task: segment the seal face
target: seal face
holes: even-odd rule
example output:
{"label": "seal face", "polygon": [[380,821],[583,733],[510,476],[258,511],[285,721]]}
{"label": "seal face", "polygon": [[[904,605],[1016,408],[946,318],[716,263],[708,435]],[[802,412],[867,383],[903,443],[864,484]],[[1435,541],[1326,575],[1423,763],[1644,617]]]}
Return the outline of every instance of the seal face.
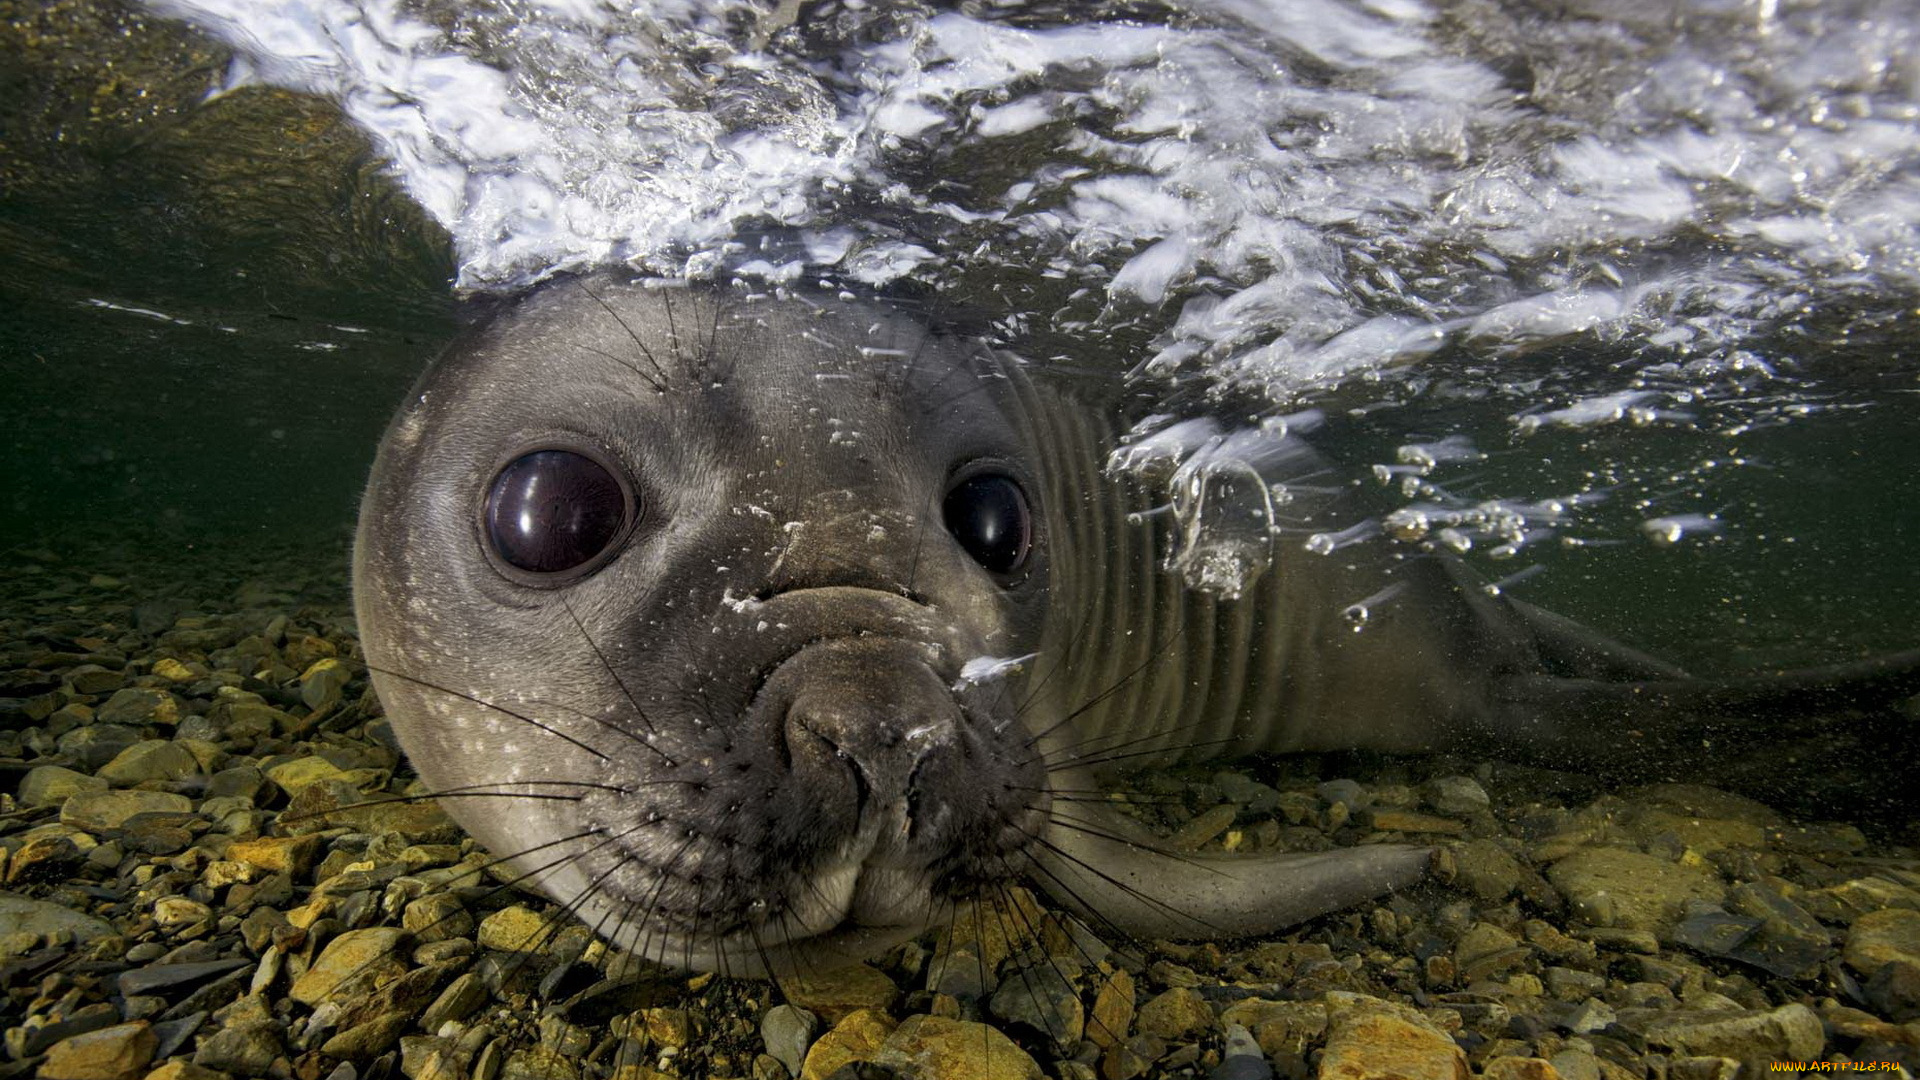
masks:
{"label": "seal face", "polygon": [[1049,568],[1048,508],[1017,418],[1017,373],[999,356],[870,303],[816,296],[776,299],[593,279],[549,285],[457,343],[429,371],[386,435],[363,505],[355,559],[356,604],[374,681],[409,757],[458,822],[526,879],[618,944],[668,964],[752,974],[838,952],[861,955],[924,927],[938,907],[1015,874],[1048,812],[1044,767],[1008,684],[963,678],[968,661],[1028,653],[1039,636]]}

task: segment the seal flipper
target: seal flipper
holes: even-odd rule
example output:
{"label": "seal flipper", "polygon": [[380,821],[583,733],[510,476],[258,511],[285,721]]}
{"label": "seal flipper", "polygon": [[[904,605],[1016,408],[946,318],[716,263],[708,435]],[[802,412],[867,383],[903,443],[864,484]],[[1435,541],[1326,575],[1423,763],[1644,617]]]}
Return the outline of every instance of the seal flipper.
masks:
{"label": "seal flipper", "polygon": [[1516,599],[1506,598],[1506,607],[1519,616],[1532,635],[1540,656],[1551,673],[1567,677],[1615,682],[1654,680],[1685,680],[1690,677],[1679,667],[1602,634],[1570,618]]}
{"label": "seal flipper", "polygon": [[1399,845],[1374,845],[1321,852],[1241,856],[1174,853],[1160,847],[1131,821],[1106,807],[1079,805],[1068,820],[1056,814],[1042,843],[1035,845],[1036,881],[1055,901],[1096,923],[1141,938],[1184,939],[1226,939],[1266,934],[1416,882],[1425,874],[1431,849]]}
{"label": "seal flipper", "polygon": [[1719,737],[1752,738],[1763,735],[1770,720],[1799,721],[1807,716],[1844,710],[1883,708],[1920,693],[1920,649],[1850,663],[1725,678],[1659,678],[1616,681],[1537,674],[1506,676],[1495,681],[1487,723],[1491,737],[1504,746],[1550,764],[1629,765],[1646,762],[1649,755],[1698,756],[1706,743]]}

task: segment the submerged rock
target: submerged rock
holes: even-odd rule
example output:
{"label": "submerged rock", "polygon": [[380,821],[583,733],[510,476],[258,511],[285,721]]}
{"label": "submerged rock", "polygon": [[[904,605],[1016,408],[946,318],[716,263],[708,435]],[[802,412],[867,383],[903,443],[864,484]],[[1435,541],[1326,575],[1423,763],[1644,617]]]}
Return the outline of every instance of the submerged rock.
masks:
{"label": "submerged rock", "polygon": [[1680,864],[1625,849],[1596,847],[1580,849],[1552,864],[1546,877],[1565,898],[1574,914],[1599,926],[1663,932],[1679,921],[1689,900],[1702,900],[1717,904],[1724,898],[1725,888],[1717,874],[1710,868]]}

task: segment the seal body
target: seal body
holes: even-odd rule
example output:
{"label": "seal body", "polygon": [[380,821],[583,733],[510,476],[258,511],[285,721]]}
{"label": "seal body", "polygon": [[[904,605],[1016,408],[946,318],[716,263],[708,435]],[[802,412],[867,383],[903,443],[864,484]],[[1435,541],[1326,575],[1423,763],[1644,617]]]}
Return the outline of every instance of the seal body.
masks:
{"label": "seal body", "polygon": [[[517,301],[448,349],[389,427],[364,499],[355,553],[355,602],[372,677],[410,760],[459,822],[533,887],[621,946],[672,965],[747,974],[870,955],[1000,881],[1027,875],[1065,904],[1130,931],[1172,936],[1247,934],[1277,928],[1418,878],[1427,853],[1395,846],[1217,861],[1164,857],[1116,816],[1060,799],[1120,756],[1353,748],[1433,750],[1490,742],[1556,761],[1617,750],[1617,721],[1707,690],[1744,701],[1734,687],[1691,682],[1655,660],[1477,588],[1449,558],[1373,546],[1321,556],[1284,544],[1254,590],[1234,601],[1191,591],[1161,567],[1174,536],[1165,524],[1139,524],[1156,497],[1104,468],[1117,434],[1107,386],[1055,382],[962,336],[945,335],[891,306],[841,295],[708,290],[598,278],[557,282]],[[1350,492],[1340,487],[1289,508],[1300,530],[1352,525]],[[1311,476],[1322,464],[1295,435],[1270,446],[1274,468]],[[1912,675],[1910,664],[1801,680],[1808,691]],[[1357,633],[1350,608],[1363,597],[1383,597]]]}

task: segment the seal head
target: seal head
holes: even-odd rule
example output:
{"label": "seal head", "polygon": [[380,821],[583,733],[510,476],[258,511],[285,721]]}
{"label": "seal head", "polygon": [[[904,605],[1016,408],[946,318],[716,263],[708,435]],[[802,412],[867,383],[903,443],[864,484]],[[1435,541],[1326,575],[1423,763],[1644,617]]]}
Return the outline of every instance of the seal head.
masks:
{"label": "seal head", "polygon": [[1001,357],[874,304],[820,296],[768,298],[594,279],[556,283],[515,304],[456,344],[428,371],[386,435],[364,500],[355,554],[355,600],[373,679],[410,759],[458,821],[521,876],[615,943],[662,962],[744,975],[872,952],[925,926],[938,908],[1015,874],[1048,812],[1044,770],[1006,681],[968,679],[980,658],[1020,656],[1038,637],[1050,557],[1033,454],[1022,439],[1013,389],[1022,379]]}

